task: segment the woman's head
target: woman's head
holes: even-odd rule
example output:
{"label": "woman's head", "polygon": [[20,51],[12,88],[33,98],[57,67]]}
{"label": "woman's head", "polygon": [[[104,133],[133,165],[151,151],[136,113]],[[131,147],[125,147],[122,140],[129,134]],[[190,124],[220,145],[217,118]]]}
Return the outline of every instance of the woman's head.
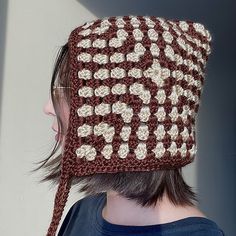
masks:
{"label": "woman's head", "polygon": [[[180,205],[194,205],[194,201],[197,201],[196,195],[185,182],[182,177],[181,169],[176,169],[172,170],[162,170],[142,172],[136,171],[137,172],[98,173],[93,175],[73,178],[73,185],[78,185],[78,192],[88,195],[92,195],[101,192],[115,191],[127,198],[135,201],[142,206],[148,206],[155,205],[156,202],[162,198],[165,191],[173,204]],[[58,184],[60,172],[60,164],[65,143],[65,138],[67,131],[69,122],[70,102],[70,93],[71,85],[69,79],[69,57],[68,44],[66,44],[59,50],[52,77],[50,96],[44,107],[45,114],[53,117],[52,129],[58,134],[55,136],[56,142],[53,150],[49,157],[45,160],[43,164],[48,171],[48,175],[43,178],[42,181],[51,181]],[[49,160],[55,155],[55,151],[61,146],[61,153],[56,158]]]}
{"label": "woman's head", "polygon": [[[54,212],[48,235],[54,235],[55,229],[58,225],[68,196],[71,184],[78,184],[78,190],[88,195],[112,190],[129,199],[135,201],[143,206],[152,206],[166,193],[170,200],[177,205],[193,205],[195,194],[182,178],[181,168],[193,161],[196,153],[195,132],[195,117],[198,110],[203,82],[206,62],[210,53],[210,46],[211,36],[203,25],[191,21],[169,20],[153,16],[114,16],[88,22],[74,29],[69,36],[68,44],[64,45],[60,51],[55,66],[51,86],[52,103],[48,102],[50,109],[45,113],[53,115],[55,119],[53,127],[62,137],[48,158],[42,161],[42,165],[37,169],[44,167],[48,172],[43,179],[52,181],[59,184],[55,199]],[[55,156],[57,148],[62,145],[62,155]]]}

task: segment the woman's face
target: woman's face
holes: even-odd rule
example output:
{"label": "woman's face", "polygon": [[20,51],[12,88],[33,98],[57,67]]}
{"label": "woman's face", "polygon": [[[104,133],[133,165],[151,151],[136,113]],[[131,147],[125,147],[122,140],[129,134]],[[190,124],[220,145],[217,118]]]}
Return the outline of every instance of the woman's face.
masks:
{"label": "woman's face", "polygon": [[55,139],[57,141],[61,143],[62,147],[64,147],[65,137],[66,131],[68,126],[69,116],[69,108],[67,104],[63,95],[62,94],[63,92],[61,88],[55,88],[55,89],[54,93],[56,94],[55,98],[58,105],[58,109],[60,114],[61,122],[62,120],[62,126],[64,127],[64,131],[63,129],[59,134],[59,128],[56,114],[51,97],[51,95],[48,100],[44,106],[43,110],[46,115],[53,117],[53,121],[52,126],[51,125],[52,130],[56,132]]}

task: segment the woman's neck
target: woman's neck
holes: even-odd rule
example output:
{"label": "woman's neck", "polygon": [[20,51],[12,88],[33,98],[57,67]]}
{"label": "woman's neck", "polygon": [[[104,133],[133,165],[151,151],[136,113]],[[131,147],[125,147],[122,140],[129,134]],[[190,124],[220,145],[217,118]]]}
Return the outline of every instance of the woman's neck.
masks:
{"label": "woman's neck", "polygon": [[161,224],[171,222],[192,216],[207,217],[195,206],[176,206],[171,203],[166,194],[165,193],[161,201],[157,202],[156,207],[142,207],[141,205],[137,205],[136,202],[127,199],[119,195],[113,191],[109,191],[107,194],[107,202],[105,206],[102,211],[102,215],[104,219],[111,223],[121,225],[128,225],[139,226],[148,225]]}

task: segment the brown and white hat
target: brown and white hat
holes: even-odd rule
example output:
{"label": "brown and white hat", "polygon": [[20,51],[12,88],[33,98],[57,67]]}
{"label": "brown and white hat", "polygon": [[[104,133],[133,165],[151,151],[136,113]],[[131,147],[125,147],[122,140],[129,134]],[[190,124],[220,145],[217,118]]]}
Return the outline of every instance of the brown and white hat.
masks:
{"label": "brown and white hat", "polygon": [[201,92],[203,87],[206,63],[211,50],[211,36],[208,30],[202,24],[184,20],[168,20],[160,17],[150,16],[114,16],[87,22],[73,30],[69,37],[69,77],[71,89],[71,97],[69,125],[66,137],[64,153],[61,163],[61,176],[56,196],[52,221],[47,236],[55,235],[70,189],[71,177],[89,175],[97,173],[110,173],[130,171],[147,171],[180,168],[193,161],[197,151],[195,127],[195,118],[199,108]]}

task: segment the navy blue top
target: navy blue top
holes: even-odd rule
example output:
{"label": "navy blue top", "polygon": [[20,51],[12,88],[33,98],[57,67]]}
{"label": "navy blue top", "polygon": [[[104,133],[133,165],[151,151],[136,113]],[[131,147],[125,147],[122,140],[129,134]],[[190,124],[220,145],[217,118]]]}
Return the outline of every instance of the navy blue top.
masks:
{"label": "navy blue top", "polygon": [[114,224],[110,223],[104,219],[102,215],[102,211],[106,203],[106,193],[101,193],[94,196],[89,196],[82,199],[78,201],[71,207],[64,220],[59,231],[58,236],[129,236],[198,236],[224,236],[223,232],[214,221],[203,217],[189,217],[168,223],[152,225],[140,226],[127,226]]}

